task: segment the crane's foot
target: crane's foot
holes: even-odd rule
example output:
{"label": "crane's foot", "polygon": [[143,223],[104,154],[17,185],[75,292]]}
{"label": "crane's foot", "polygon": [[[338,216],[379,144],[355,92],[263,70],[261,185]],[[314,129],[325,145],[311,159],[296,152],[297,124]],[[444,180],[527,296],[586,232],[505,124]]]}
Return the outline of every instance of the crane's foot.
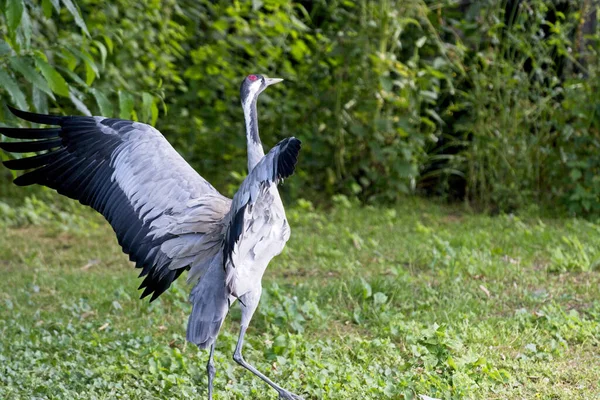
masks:
{"label": "crane's foot", "polygon": [[304,398],[302,397],[287,391],[280,391],[279,394],[279,399],[282,400],[304,400]]}

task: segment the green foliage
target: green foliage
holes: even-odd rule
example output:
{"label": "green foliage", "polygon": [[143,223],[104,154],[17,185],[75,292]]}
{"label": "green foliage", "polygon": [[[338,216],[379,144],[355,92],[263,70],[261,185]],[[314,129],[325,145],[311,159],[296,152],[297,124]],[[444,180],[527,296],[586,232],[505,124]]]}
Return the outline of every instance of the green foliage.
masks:
{"label": "green foliage", "polygon": [[553,5],[540,1],[521,2],[520,6],[512,8],[516,2],[504,1],[470,5],[468,18],[449,15],[447,19],[454,29],[462,33],[452,43],[467,73],[455,81],[457,93],[447,111],[456,116],[446,119],[454,122],[448,145],[464,149],[452,156],[448,164],[465,175],[467,197],[484,206],[510,212],[530,202],[562,203],[575,213],[595,212],[599,202],[594,158],[589,152],[596,152],[598,98],[599,60],[597,50],[600,37],[598,29],[583,37],[581,29],[583,24],[581,2],[568,1]]}
{"label": "green foliage", "polygon": [[[272,101],[279,96],[276,88],[265,93],[260,103],[261,133],[264,143],[273,144],[283,136],[295,135],[304,141],[302,168],[291,184],[293,191],[300,187],[307,191],[329,196],[339,193],[360,197],[364,201],[395,200],[399,194],[412,191],[424,153],[424,145],[440,120],[432,105],[446,75],[438,70],[449,69],[443,57],[421,59],[420,52],[432,53],[438,47],[438,40],[403,41],[405,35],[427,39],[428,22],[423,16],[427,8],[419,2],[362,2],[320,1],[304,4],[273,0],[262,2],[259,7],[253,1],[239,2],[236,7],[227,7],[225,1],[209,6],[207,2],[200,2],[185,12],[197,16],[193,42],[201,45],[192,47],[186,57],[191,65],[184,73],[189,85],[185,92],[176,97],[177,105],[167,118],[168,129],[177,130],[180,147],[187,149],[186,157],[201,165],[200,170],[218,174],[217,181],[227,179],[226,170],[244,171],[243,126],[237,98],[240,78],[253,70],[285,77],[285,101]],[[179,121],[183,118],[191,118],[195,124],[180,128]],[[401,60],[400,54],[410,54],[409,60]]]}
{"label": "green foliage", "polygon": [[576,271],[585,272],[591,271],[600,265],[600,256],[594,249],[584,245],[577,237],[572,237],[562,236],[563,242],[562,246],[554,248],[551,254],[552,256],[552,261],[549,270],[556,272]]}
{"label": "green foliage", "polygon": [[[76,113],[91,114],[90,108],[107,116],[114,116],[112,103],[123,90],[130,101],[121,105],[120,114],[138,120],[134,107],[150,122],[162,94],[159,73],[152,79],[146,79],[129,66],[136,55],[130,48],[139,48],[141,33],[131,30],[120,30],[118,26],[105,24],[107,16],[114,17],[115,6],[106,4],[99,5],[92,1],[75,4],[72,0],[53,1],[45,0],[40,3],[24,2],[20,0],[5,0],[0,31],[0,98],[20,108],[46,113],[52,108],[58,107],[65,113]],[[147,8],[137,16],[140,29],[160,20],[158,16],[161,5],[147,1]],[[169,53],[170,44],[161,45],[162,37],[144,37],[144,41],[158,52]],[[3,105],[0,109],[5,123],[14,124],[14,120],[9,121],[10,115]],[[82,12],[80,8],[94,7],[95,12],[91,15]],[[140,66],[151,63],[147,60],[142,59],[137,62]],[[119,50],[115,51],[115,42],[119,43]],[[93,99],[97,100],[98,108],[94,107]]]}
{"label": "green foliage", "polygon": [[72,201],[57,201],[48,190],[39,193],[40,197],[33,195],[24,198],[22,204],[17,206],[0,200],[0,225],[7,227],[21,227],[29,225],[43,225],[58,230],[77,230],[84,231],[97,224],[86,219],[92,214],[88,209]]}
{"label": "green foliage", "polygon": [[[309,201],[288,211],[293,234],[284,252],[272,262],[265,275],[263,297],[246,337],[245,358],[282,385],[310,399],[418,399],[421,394],[440,399],[551,398],[589,399],[599,397],[597,360],[599,356],[600,310],[596,289],[600,283],[600,271],[580,263],[596,259],[600,242],[597,225],[580,219],[565,220],[474,215],[463,210],[407,199],[403,205],[387,209],[341,204],[326,212],[312,210]],[[0,254],[5,288],[0,297],[0,398],[58,397],[80,399],[112,397],[138,399],[194,399],[206,397],[205,352],[185,343],[185,327],[190,308],[184,276],[154,303],[138,300],[139,279],[126,255],[122,254],[107,223],[73,208],[70,219],[87,221],[88,226],[66,225],[60,230],[47,217],[9,228],[1,224]],[[240,312],[235,304],[216,346],[216,399],[258,398],[275,399],[277,393],[231,360],[237,338]],[[40,216],[50,199],[30,199],[31,208]]]}
{"label": "green foliage", "polygon": [[[552,3],[539,0],[516,1],[318,0],[309,2],[276,0],[253,1],[121,0],[108,3],[95,0],[26,2],[21,0],[3,0],[0,47],[0,98],[19,107],[45,112],[93,113],[154,123],[196,169],[225,193],[231,195],[245,174],[245,141],[238,93],[240,80],[250,72],[285,77],[286,84],[267,90],[259,103],[262,141],[269,147],[285,136],[298,136],[304,143],[298,174],[284,186],[284,195],[329,201],[339,194],[368,203],[395,202],[408,192],[466,199],[482,209],[509,212],[531,204],[550,204],[580,216],[600,213],[599,144],[600,87],[599,24],[594,24],[595,3],[570,0]],[[4,107],[0,107],[2,124],[15,124]]]}

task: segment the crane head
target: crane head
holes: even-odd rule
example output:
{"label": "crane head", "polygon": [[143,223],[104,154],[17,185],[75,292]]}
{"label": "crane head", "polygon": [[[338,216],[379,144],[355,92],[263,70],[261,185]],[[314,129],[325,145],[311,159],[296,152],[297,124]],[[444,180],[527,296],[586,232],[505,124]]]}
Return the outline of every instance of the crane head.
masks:
{"label": "crane head", "polygon": [[269,78],[263,75],[251,74],[246,77],[241,84],[240,93],[242,105],[249,101],[255,101],[260,93],[265,90],[269,86],[280,82],[284,79],[276,78]]}

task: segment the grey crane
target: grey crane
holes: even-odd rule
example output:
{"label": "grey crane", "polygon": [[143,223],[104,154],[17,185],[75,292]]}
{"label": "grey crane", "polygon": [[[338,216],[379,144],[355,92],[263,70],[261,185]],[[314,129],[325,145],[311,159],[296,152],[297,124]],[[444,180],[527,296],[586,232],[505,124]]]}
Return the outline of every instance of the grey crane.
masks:
{"label": "grey crane", "polygon": [[14,183],[20,186],[36,184],[47,186],[100,212],[112,226],[123,250],[141,271],[143,298],[151,294],[151,302],[161,294],[188,268],[188,282],[195,283],[190,296],[192,307],[187,329],[187,340],[202,348],[210,348],[207,370],[208,380],[208,398],[212,399],[215,371],[213,360],[216,337],[231,306],[238,299],[242,310],[240,333],[233,357],[236,362],[263,380],[278,392],[280,399],[302,399],[273,382],[244,360],[242,353],[244,336],[261,297],[261,279],[270,260],[281,252],[290,236],[290,230],[277,188],[278,183],[293,174],[301,142],[293,136],[282,140],[265,155],[258,133],[257,102],[258,95],[269,86],[282,80],[254,74],[243,79],[240,92],[247,136],[248,174],[232,200],[222,195],[184,161],[158,130],[146,124],[125,120],[101,117],[44,115],[31,113],[10,108],[11,112],[24,120],[58,127],[33,129],[0,128],[0,133],[8,137],[27,141],[0,142],[0,148],[8,152],[24,153],[37,152],[35,156],[5,161],[3,165],[13,170],[31,170],[16,178]]}

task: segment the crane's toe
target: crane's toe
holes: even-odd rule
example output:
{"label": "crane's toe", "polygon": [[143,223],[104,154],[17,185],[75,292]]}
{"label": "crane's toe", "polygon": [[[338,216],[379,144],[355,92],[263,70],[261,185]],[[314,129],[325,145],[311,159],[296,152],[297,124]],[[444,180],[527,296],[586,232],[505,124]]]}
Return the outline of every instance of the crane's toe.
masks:
{"label": "crane's toe", "polygon": [[279,392],[279,399],[282,400],[304,400],[304,398],[302,397],[287,391],[283,391]]}

